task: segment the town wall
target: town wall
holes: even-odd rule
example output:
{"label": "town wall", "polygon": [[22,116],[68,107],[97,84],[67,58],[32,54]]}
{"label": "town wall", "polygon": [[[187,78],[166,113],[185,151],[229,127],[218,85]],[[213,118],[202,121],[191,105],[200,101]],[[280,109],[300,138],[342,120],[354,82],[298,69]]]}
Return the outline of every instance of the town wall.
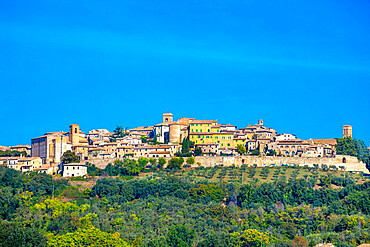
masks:
{"label": "town wall", "polygon": [[[338,155],[333,158],[323,158],[317,157],[318,158],[309,157],[283,157],[267,156],[265,157],[253,156],[201,156],[195,157],[195,163],[192,167],[197,167],[198,162],[205,167],[213,167],[217,165],[230,166],[234,165],[239,167],[244,164],[244,165],[253,166],[255,163],[258,167],[274,165],[279,166],[283,164],[291,165],[292,164],[302,166],[308,165],[309,167],[313,167],[314,164],[322,165],[325,164],[329,166],[334,165],[339,169],[343,165],[347,171],[354,171],[368,173],[370,172],[366,168],[366,164],[358,161],[357,157]],[[108,163],[113,163],[115,159],[94,159],[86,161],[96,165],[98,168],[103,169],[107,166]],[[171,158],[165,158],[167,162]],[[343,163],[343,157],[346,163]]]}

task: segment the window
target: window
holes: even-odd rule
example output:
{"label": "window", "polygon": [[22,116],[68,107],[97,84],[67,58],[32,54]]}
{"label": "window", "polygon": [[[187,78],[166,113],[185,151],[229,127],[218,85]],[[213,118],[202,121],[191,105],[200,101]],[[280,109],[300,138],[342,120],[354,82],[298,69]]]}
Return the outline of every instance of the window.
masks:
{"label": "window", "polygon": [[75,133],[77,133],[77,128],[75,128]]}
{"label": "window", "polygon": [[208,129],[208,132],[210,132],[210,129]]}
{"label": "window", "polygon": [[222,138],[223,139],[225,139],[224,135]]}

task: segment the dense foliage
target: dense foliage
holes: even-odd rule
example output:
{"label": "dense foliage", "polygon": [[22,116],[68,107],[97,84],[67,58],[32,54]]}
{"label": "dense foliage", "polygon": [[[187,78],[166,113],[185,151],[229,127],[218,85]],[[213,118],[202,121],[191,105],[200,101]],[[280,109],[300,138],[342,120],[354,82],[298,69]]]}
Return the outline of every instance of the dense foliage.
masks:
{"label": "dense foliage", "polygon": [[23,157],[27,156],[27,152],[25,151],[22,152],[16,151],[5,150],[5,151],[0,150],[0,157],[18,157],[23,156]]}
{"label": "dense foliage", "polygon": [[353,139],[349,137],[344,137],[346,138],[338,138],[337,141],[336,148],[337,154],[342,155],[347,155],[356,156],[359,160],[364,162],[365,163],[366,163],[368,170],[370,167],[370,153],[366,146],[362,140]]}
{"label": "dense foliage", "polygon": [[[186,171],[180,167],[177,172],[162,170],[143,177],[134,178],[130,175],[139,173],[137,169],[145,170],[144,166],[157,163],[157,160],[142,159],[138,161],[117,161],[102,171],[90,164],[90,173],[107,173],[116,177],[100,177],[93,187],[87,188],[69,185],[67,180],[57,179],[45,174],[23,173],[0,166],[0,246],[202,246],[269,246],[310,247],[322,242],[331,242],[336,245],[349,247],[370,242],[370,184],[359,176],[337,171],[333,168],[322,166],[327,172],[318,172],[319,167],[309,168],[288,167],[272,169],[268,168],[259,169],[256,176],[256,167],[228,167],[198,168]],[[250,181],[243,184],[243,176]],[[178,164],[180,158],[175,158],[175,164]],[[284,178],[289,173],[290,179]],[[266,180],[272,176],[273,180]]]}

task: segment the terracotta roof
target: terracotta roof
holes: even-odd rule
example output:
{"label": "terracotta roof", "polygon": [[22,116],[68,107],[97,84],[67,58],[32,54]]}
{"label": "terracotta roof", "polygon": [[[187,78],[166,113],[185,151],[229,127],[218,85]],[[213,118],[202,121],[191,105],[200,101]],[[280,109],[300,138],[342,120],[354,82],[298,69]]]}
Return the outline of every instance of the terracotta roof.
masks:
{"label": "terracotta roof", "polygon": [[217,120],[194,120],[190,123],[193,124],[204,124],[217,123]]}
{"label": "terracotta roof", "polygon": [[337,140],[335,139],[313,139],[313,142],[316,144],[326,144],[335,145],[337,144]]}
{"label": "terracotta roof", "polygon": [[238,126],[227,124],[221,124],[221,126],[230,127],[236,127]]}
{"label": "terracotta roof", "polygon": [[150,154],[170,154],[170,152],[168,151],[154,151],[152,152],[148,153]]}
{"label": "terracotta roof", "polygon": [[78,163],[70,163],[66,164],[63,164],[63,166],[86,166],[86,164]]}
{"label": "terracotta roof", "polygon": [[24,158],[20,158],[19,161],[25,161],[29,160],[42,159],[38,157],[22,157]]}

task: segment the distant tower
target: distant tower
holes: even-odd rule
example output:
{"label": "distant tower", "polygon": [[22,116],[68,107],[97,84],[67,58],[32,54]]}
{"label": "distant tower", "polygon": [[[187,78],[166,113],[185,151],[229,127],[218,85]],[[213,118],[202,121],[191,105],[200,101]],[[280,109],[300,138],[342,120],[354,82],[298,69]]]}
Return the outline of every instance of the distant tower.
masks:
{"label": "distant tower", "polygon": [[259,125],[262,126],[263,126],[263,120],[261,118],[259,121]]}
{"label": "distant tower", "polygon": [[348,137],[352,138],[352,126],[348,125],[344,125],[343,128],[343,138],[346,137]]}
{"label": "distant tower", "polygon": [[173,122],[173,114],[171,113],[164,113],[163,116],[163,123],[168,123]]}
{"label": "distant tower", "polygon": [[78,145],[79,143],[79,135],[80,129],[79,125],[75,124],[73,124],[69,126],[69,141],[70,141],[72,145]]}

